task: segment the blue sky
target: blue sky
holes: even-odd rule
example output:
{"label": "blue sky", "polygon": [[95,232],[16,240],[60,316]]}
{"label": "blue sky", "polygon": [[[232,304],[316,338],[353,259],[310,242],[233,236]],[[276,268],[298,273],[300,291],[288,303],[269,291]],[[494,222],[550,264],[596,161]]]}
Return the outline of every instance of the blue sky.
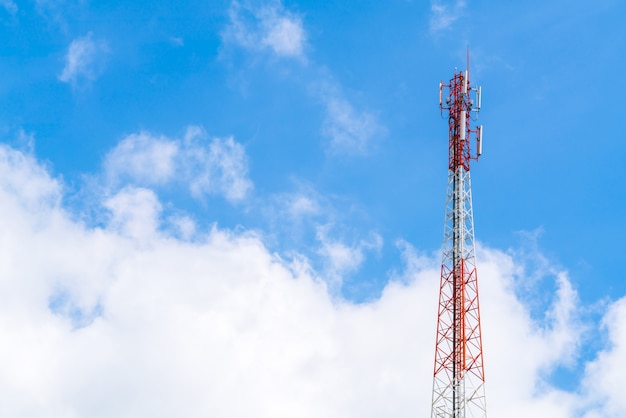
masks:
{"label": "blue sky", "polygon": [[[264,1],[34,1],[1,0],[0,5],[0,134],[2,143],[4,214],[4,242],[6,267],[2,287],[24,307],[1,312],[5,322],[16,315],[25,322],[4,332],[16,336],[15,353],[27,352],[36,338],[49,342],[52,353],[72,352],[83,360],[23,355],[24,362],[51,365],[21,387],[7,365],[4,384],[20,396],[41,392],[41,402],[33,407],[16,401],[6,408],[17,416],[39,416],[42,410],[91,415],[115,391],[127,364],[109,368],[113,352],[93,347],[116,346],[131,366],[135,348],[161,339],[151,331],[164,323],[188,345],[228,347],[211,338],[192,340],[174,325],[201,323],[213,314],[225,320],[211,325],[231,332],[259,349],[229,360],[243,376],[250,372],[245,359],[268,360],[275,343],[240,332],[237,305],[262,319],[249,326],[260,332],[275,315],[297,318],[326,344],[285,338],[299,324],[279,324],[269,332],[310,362],[303,375],[291,376],[286,365],[272,357],[262,375],[283,377],[262,402],[247,392],[263,417],[299,413],[298,405],[319,404],[327,377],[352,386],[364,364],[388,378],[389,385],[372,395],[370,387],[354,393],[375,403],[364,410],[388,415],[391,400],[407,410],[429,397],[428,367],[434,349],[437,267],[442,236],[447,175],[447,123],[439,114],[437,87],[466,65],[466,48],[471,50],[471,79],[483,91],[484,156],[471,167],[479,267],[486,289],[482,304],[491,323],[484,329],[495,367],[528,355],[528,379],[518,378],[518,403],[539,416],[618,416],[622,403],[611,389],[607,363],[626,348],[622,241],[626,231],[621,163],[625,156],[621,76],[626,58],[625,4],[616,0],[499,2],[463,0],[358,2]],[[155,416],[150,395],[168,386],[164,383],[99,416],[118,416],[136,408],[140,416]],[[332,397],[325,409],[310,410],[310,416],[364,416],[358,401]],[[233,394],[193,374],[170,374],[167,367],[158,371],[158,382],[197,381],[196,388]],[[533,352],[505,354],[506,336],[487,336],[512,327]],[[385,364],[390,348],[376,342],[387,339],[424,353],[422,364],[405,352],[397,353],[398,364]],[[256,293],[216,284],[246,276],[249,290],[279,280],[262,303]],[[116,370],[102,387],[102,397],[79,389],[105,369]],[[167,364],[187,370],[182,357],[197,358],[186,347],[158,353],[176,353]],[[135,370],[137,387],[150,387],[150,362]],[[143,317],[123,291],[148,294]],[[65,367],[74,371],[60,390],[46,385]],[[356,349],[364,352],[344,370],[331,368]],[[206,405],[194,397],[186,416],[207,414]],[[193,295],[222,291],[225,296],[197,305]],[[249,416],[245,410],[223,405],[218,416]],[[174,393],[165,403],[175,412],[185,398]],[[142,339],[137,343],[125,324],[137,324]],[[507,376],[494,370],[495,387],[507,385]],[[135,278],[154,269],[154,284]],[[299,387],[306,397],[286,395],[289,387]],[[493,408],[514,417],[503,400]],[[213,279],[209,292],[198,276]],[[29,293],[24,283],[36,284],[40,291]],[[293,308],[292,299],[310,308]],[[303,281],[302,290],[288,283]]]}

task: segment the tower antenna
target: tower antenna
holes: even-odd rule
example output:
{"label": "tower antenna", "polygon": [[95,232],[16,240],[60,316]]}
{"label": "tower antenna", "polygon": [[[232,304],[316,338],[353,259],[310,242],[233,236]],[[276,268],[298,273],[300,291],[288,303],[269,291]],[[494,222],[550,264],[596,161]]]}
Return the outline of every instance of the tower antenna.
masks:
{"label": "tower antenna", "polygon": [[[476,264],[470,173],[470,162],[477,159],[482,153],[482,126],[471,127],[471,113],[480,111],[481,89],[471,87],[469,76],[469,47],[467,53],[467,70],[456,72],[448,84],[440,83],[440,111],[448,111],[449,145],[447,201],[445,218],[434,369],[431,418],[486,418],[485,381]],[[470,146],[472,135],[476,141],[476,150]]]}

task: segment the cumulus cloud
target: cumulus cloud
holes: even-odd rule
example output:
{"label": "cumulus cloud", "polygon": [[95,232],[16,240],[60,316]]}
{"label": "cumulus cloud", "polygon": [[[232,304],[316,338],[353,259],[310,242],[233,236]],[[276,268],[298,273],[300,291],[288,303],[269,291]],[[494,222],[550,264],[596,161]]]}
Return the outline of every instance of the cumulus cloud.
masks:
{"label": "cumulus cloud", "polygon": [[[73,222],[60,205],[62,187],[31,158],[4,147],[0,148],[0,172],[14,174],[2,177],[0,229],[8,241],[2,241],[3,272],[1,279],[0,329],[9,343],[0,345],[0,385],[7,397],[0,407],[1,414],[18,417],[97,416],[223,416],[227,417],[326,416],[376,416],[389,409],[386,396],[418,406],[405,384],[417,367],[413,349],[419,350],[419,338],[407,338],[404,328],[414,328],[420,315],[408,317],[390,329],[385,318],[401,312],[394,299],[409,299],[401,287],[388,289],[390,300],[375,307],[330,301],[325,284],[312,276],[298,264],[290,264],[271,254],[257,236],[213,229],[193,242],[180,241],[163,232],[156,196],[145,189],[126,189],[102,203],[112,212],[111,222],[97,229]],[[76,321],[76,316],[89,316],[89,321]],[[354,388],[349,393],[343,390],[348,385]],[[18,187],[31,184],[39,187]]]}
{"label": "cumulus cloud", "polygon": [[304,48],[306,41],[306,34],[300,17],[286,10],[281,1],[275,0],[261,5],[246,1],[242,2],[234,1],[229,9],[230,24],[223,33],[223,38],[225,42],[237,45],[244,48],[257,51],[268,50],[277,56],[304,59]]}
{"label": "cumulus cloud", "polygon": [[622,388],[624,365],[624,360],[626,356],[626,296],[611,304],[602,321],[602,328],[607,334],[608,345],[601,350],[596,359],[588,364],[585,371],[585,390],[589,397],[585,418],[617,418],[623,416],[626,409],[626,401]]}
{"label": "cumulus cloud", "polygon": [[164,136],[155,136],[147,132],[128,135],[111,151],[106,156],[104,162],[105,175],[111,187],[128,182],[140,186],[155,186],[178,182],[185,183],[194,197],[201,199],[210,194],[222,195],[231,202],[242,201],[254,187],[248,176],[248,161],[244,147],[231,137],[226,139],[214,138],[210,140],[200,127],[190,126],[183,139],[171,139]]}
{"label": "cumulus cloud", "polygon": [[122,190],[112,197],[103,202],[104,206],[110,211],[111,216],[110,226],[121,234],[129,236],[139,241],[146,241],[153,237],[159,226],[159,219],[161,210],[161,206],[155,193],[147,189],[128,187]]}
{"label": "cumulus cloud", "polygon": [[487,381],[486,385],[489,413],[498,416],[504,415],[512,417],[536,416],[575,417],[576,400],[575,395],[560,390],[549,383],[550,373],[558,366],[563,364],[563,358],[571,356],[571,349],[581,337],[582,327],[574,306],[577,299],[576,293],[571,291],[571,284],[564,274],[550,277],[557,284],[558,295],[549,309],[552,313],[542,320],[533,319],[529,308],[516,296],[516,288],[523,285],[527,277],[518,275],[524,266],[516,263],[511,255],[482,247],[478,252],[481,256],[478,267],[478,276],[481,289],[481,311],[483,331],[483,344]]}
{"label": "cumulus cloud", "polygon": [[[420,253],[405,242],[400,245],[405,265],[386,286],[379,299],[360,305],[332,297],[321,272],[313,272],[303,258],[291,263],[268,250],[259,234],[217,229],[196,232],[192,241],[169,234],[168,222],[191,228],[186,221],[163,219],[157,195],[148,188],[127,187],[99,202],[111,214],[108,221],[97,227],[78,222],[62,207],[64,188],[31,155],[0,145],[0,266],[0,331],[4,341],[0,346],[1,415],[15,417],[120,416],[251,417],[400,417],[429,416],[439,270],[437,259]],[[516,294],[523,270],[511,255],[494,249],[480,248],[478,262],[489,412],[493,416],[618,417],[625,407],[620,382],[625,365],[626,305],[623,299],[610,305],[603,321],[610,343],[589,363],[584,378],[586,391],[567,392],[551,386],[544,371],[561,363],[581,336],[576,315],[577,297],[564,271],[552,276],[558,292],[545,319],[537,321]],[[354,257],[354,247],[372,251],[383,244],[374,238],[335,252]],[[349,269],[352,264],[340,255],[336,264]],[[338,243],[324,236],[331,253]]]}
{"label": "cumulus cloud", "polygon": [[196,232],[196,223],[190,216],[178,214],[169,217],[168,222],[173,228],[175,235],[179,237],[183,240],[189,240],[193,238]]}
{"label": "cumulus cloud", "polygon": [[102,73],[104,62],[104,56],[109,51],[105,41],[99,40],[94,40],[91,31],[83,37],[77,38],[70,43],[65,59],[65,65],[58,79],[75,87],[81,83],[87,83],[95,80]]}
{"label": "cumulus cloud", "polygon": [[430,29],[431,33],[439,32],[450,28],[454,23],[454,22],[460,18],[465,8],[466,4],[466,0],[431,0],[431,6]]}

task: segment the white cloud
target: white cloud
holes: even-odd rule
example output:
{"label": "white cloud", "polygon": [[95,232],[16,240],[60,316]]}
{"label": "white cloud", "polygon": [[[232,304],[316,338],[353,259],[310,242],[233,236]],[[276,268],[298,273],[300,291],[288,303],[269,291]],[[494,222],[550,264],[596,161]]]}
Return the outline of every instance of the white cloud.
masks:
{"label": "white cloud", "polygon": [[[230,22],[221,36],[225,45],[233,44],[252,51],[271,50],[275,56],[296,58],[306,61],[305,50],[307,36],[300,17],[286,9],[280,0],[274,0],[263,4],[247,1],[232,1],[229,12]],[[363,155],[370,151],[376,138],[385,131],[373,113],[357,110],[350,101],[345,98],[337,84],[329,80],[326,70],[322,68],[317,72],[323,75],[311,81],[313,95],[324,106],[326,115],[322,131],[324,135],[330,139],[327,149],[331,155]]]}
{"label": "white cloud", "polygon": [[[74,221],[62,207],[63,187],[31,156],[0,145],[0,336],[0,385],[3,395],[0,416],[33,418],[78,416],[99,417],[137,416],[164,417],[297,417],[361,418],[429,416],[439,270],[437,259],[417,254],[406,242],[403,246],[406,266],[385,288],[379,300],[362,305],[331,298],[323,280],[319,280],[302,259],[291,265],[269,251],[258,236],[216,229],[199,233],[192,242],[168,235],[156,195],[148,189],[127,188],[103,202],[112,214],[110,222],[96,228]],[[545,321],[535,321],[516,293],[523,271],[512,256],[493,249],[479,248],[479,272],[489,414],[514,418],[531,416],[582,417],[581,404],[587,411],[586,417],[618,417],[624,409],[621,372],[626,368],[626,298],[610,305],[604,320],[610,342],[590,364],[584,377],[588,393],[559,391],[546,380],[545,372],[569,357],[579,338],[578,302],[565,273],[554,273],[558,294]],[[337,252],[353,257],[355,246],[371,251],[383,245],[375,237]],[[346,257],[337,257],[337,266],[354,267]],[[326,239],[330,249],[337,242]]]}
{"label": "white cloud", "polygon": [[383,239],[378,233],[372,233],[368,239],[363,239],[354,244],[350,245],[340,240],[328,237],[333,225],[317,226],[317,239],[321,245],[317,253],[322,256],[325,261],[325,269],[324,274],[333,290],[336,290],[342,283],[344,276],[357,271],[365,260],[365,251],[369,251],[380,252],[383,245]]}
{"label": "white cloud", "polygon": [[450,28],[456,20],[460,18],[465,8],[466,4],[465,0],[440,0],[431,0],[431,8],[430,29],[431,33],[439,32]]}
{"label": "white cloud", "polygon": [[276,194],[269,199],[269,203],[265,209],[266,215],[273,221],[284,224],[288,222],[291,228],[304,222],[312,220],[317,217],[331,216],[334,210],[329,202],[314,188],[309,184],[295,181],[296,191],[292,192]]}
{"label": "white cloud", "polygon": [[22,128],[20,128],[17,133],[16,141],[19,148],[27,152],[32,153],[35,148],[35,137],[33,133],[28,133]]}
{"label": "white cloud", "polygon": [[131,237],[139,241],[146,241],[153,237],[157,230],[159,230],[161,206],[155,193],[147,189],[128,187],[123,189],[115,195],[104,202],[104,206],[111,211],[112,217],[110,224],[114,229],[120,233]]}
{"label": "white cloud", "polygon": [[313,200],[311,197],[304,195],[288,195],[286,205],[287,213],[293,218],[299,218],[303,216],[317,215],[320,211],[320,207],[317,201]]}
{"label": "white cloud", "polygon": [[188,216],[184,215],[175,215],[170,217],[168,221],[172,226],[177,236],[178,236],[183,240],[191,240],[195,236],[196,230],[196,224],[193,219]]}
{"label": "white cloud", "polygon": [[42,207],[55,206],[59,205],[61,194],[61,185],[47,176],[44,168],[37,164],[31,154],[24,153],[2,146],[0,149],[0,175],[3,179],[0,185],[2,192],[11,195],[21,209],[36,212]]}
{"label": "white cloud", "polygon": [[537,416],[574,417],[576,403],[574,395],[554,388],[547,380],[551,371],[571,355],[571,346],[567,344],[581,339],[582,328],[575,314],[574,304],[577,296],[571,290],[570,283],[564,275],[553,277],[559,290],[558,295],[551,308],[552,313],[543,321],[533,320],[529,308],[523,304],[516,295],[516,287],[523,285],[526,278],[517,276],[523,266],[516,264],[514,258],[499,251],[480,248],[478,252],[482,256],[478,266],[478,276],[481,289],[481,311],[483,331],[483,345],[487,380],[486,384],[487,400],[490,415],[513,417]]}
{"label": "white cloud", "polygon": [[194,172],[187,172],[190,179],[190,189],[192,194],[199,197],[207,193],[218,193],[224,195],[229,201],[239,201],[245,198],[254,186],[248,178],[248,160],[244,147],[231,137],[224,139],[214,138],[208,147],[202,145],[205,136],[196,129],[191,128],[188,132],[185,139],[185,159],[190,162],[185,166]]}
{"label": "white cloud", "polygon": [[104,56],[108,51],[108,47],[104,41],[93,39],[93,35],[90,31],[86,36],[72,40],[65,58],[65,65],[59,77],[61,81],[72,84],[72,86],[76,86],[80,83],[93,81],[100,75],[103,69],[104,60]]}
{"label": "white cloud", "polygon": [[155,137],[146,132],[141,132],[137,134],[132,134],[123,139],[105,158],[104,165],[105,170],[111,181],[117,181],[120,176],[130,178],[134,181],[149,185],[162,184],[171,180],[175,173],[175,161],[179,153],[179,143],[164,137]]}
{"label": "white cloud", "polygon": [[365,154],[371,149],[373,141],[382,130],[374,115],[367,112],[357,112],[350,103],[341,96],[332,94],[324,97],[327,114],[323,130],[324,134],[330,138],[330,142],[329,151],[334,154],[360,155]]}
{"label": "white cloud", "polygon": [[626,406],[623,388],[626,353],[626,296],[611,305],[603,319],[602,324],[603,328],[608,334],[608,345],[602,349],[595,360],[587,365],[585,373],[585,390],[589,397],[587,418],[614,418],[623,417]]}
{"label": "white cloud", "polygon": [[[318,239],[320,226],[331,224],[346,215],[336,205],[340,205],[345,209],[344,205],[336,197],[322,195],[310,184],[292,178],[294,190],[271,195],[258,202],[258,206],[264,219],[267,223],[265,239],[268,245],[277,244],[282,248],[289,249],[291,257],[297,249],[310,247],[311,243]],[[312,262],[317,265],[318,257]]]}
{"label": "white cloud", "polygon": [[226,43],[231,43],[247,49],[259,51],[269,49],[277,56],[304,59],[304,48],[306,41],[306,34],[303,27],[301,18],[285,9],[281,1],[277,0],[261,5],[251,4],[251,2],[243,2],[233,1],[229,11],[230,23],[223,34],[223,38]]}
{"label": "white cloud", "polygon": [[[20,167],[0,162],[0,171],[31,173],[38,178],[19,181],[45,184],[41,210],[31,213],[20,207],[19,189],[1,192],[0,231],[12,241],[1,241],[3,273],[0,277],[0,329],[8,343],[0,345],[0,384],[6,396],[0,407],[2,415],[20,417],[94,416],[107,417],[132,415],[159,417],[183,416],[266,417],[294,416],[311,417],[379,416],[396,403],[410,408],[402,416],[420,406],[412,387],[404,384],[418,368],[419,340],[413,332],[408,340],[406,330],[415,328],[421,316],[404,316],[401,310],[415,292],[400,287],[387,289],[388,300],[374,307],[331,302],[323,283],[274,257],[254,235],[237,235],[215,229],[194,243],[182,242],[163,235],[146,224],[145,230],[153,233],[148,246],[144,235],[129,234],[120,225],[141,220],[143,212],[154,220],[155,198],[145,190],[128,190],[106,203],[115,214],[113,224],[97,230],[73,223],[58,205],[49,205],[46,195],[59,193],[55,183],[29,159],[13,158]],[[97,314],[77,329],[70,309],[51,308],[48,303],[62,288],[68,305],[81,306],[80,312]],[[390,326],[387,320],[400,314],[402,320]],[[422,280],[414,284],[416,290],[424,284]]]}
{"label": "white cloud", "polygon": [[201,199],[208,194],[220,195],[233,202],[240,201],[247,197],[254,186],[248,177],[248,161],[244,147],[231,137],[226,139],[214,138],[209,142],[207,136],[201,128],[192,126],[187,129],[184,140],[172,139],[162,136],[154,136],[146,132],[128,135],[110,152],[106,155],[104,162],[105,175],[111,188],[123,182],[141,186],[163,185],[178,182],[185,183],[194,197]]}
{"label": "white cloud", "polygon": [[317,222],[331,215],[332,208],[326,207],[316,199],[318,197],[305,191],[299,191],[297,192],[276,194],[265,200],[261,208],[264,218],[268,221],[269,229],[275,233],[288,238],[291,242],[291,246],[298,242],[305,234],[310,233],[314,229]]}
{"label": "white cloud", "polygon": [[297,19],[286,17],[280,17],[272,20],[268,28],[267,33],[263,39],[263,43],[270,47],[277,55],[288,56],[301,56],[304,42],[305,36],[301,21]]}

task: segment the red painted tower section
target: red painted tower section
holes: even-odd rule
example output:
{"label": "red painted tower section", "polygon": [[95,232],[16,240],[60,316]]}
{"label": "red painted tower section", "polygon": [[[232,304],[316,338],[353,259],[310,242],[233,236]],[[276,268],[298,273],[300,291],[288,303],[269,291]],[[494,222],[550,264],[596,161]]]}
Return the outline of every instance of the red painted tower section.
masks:
{"label": "red painted tower section", "polygon": [[[482,125],[472,130],[471,121],[480,110],[481,88],[471,88],[468,71],[456,71],[449,84],[440,83],[440,109],[448,114],[449,148],[447,203],[445,221],[435,355],[432,406],[431,417],[436,418],[471,418],[486,417],[486,408],[484,384],[485,380],[482,345],[477,274],[476,267],[470,173],[470,162],[482,155]],[[471,137],[475,138],[476,150],[471,149]]]}

